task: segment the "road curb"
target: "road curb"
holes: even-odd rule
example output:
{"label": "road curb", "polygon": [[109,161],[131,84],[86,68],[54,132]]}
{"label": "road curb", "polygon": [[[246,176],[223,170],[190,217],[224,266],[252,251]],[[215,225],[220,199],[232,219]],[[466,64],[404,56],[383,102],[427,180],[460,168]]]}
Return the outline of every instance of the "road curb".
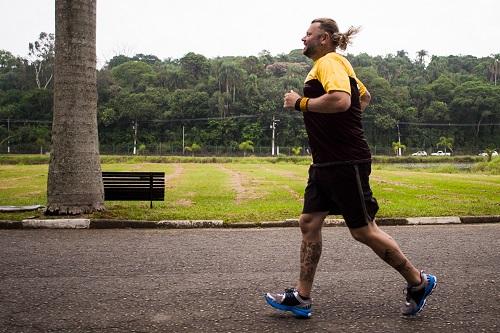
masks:
{"label": "road curb", "polygon": [[[27,219],[20,221],[0,220],[0,229],[114,229],[127,228],[142,229],[146,228],[153,229],[183,229],[206,228],[262,228],[295,227],[299,226],[298,219],[288,219],[281,221],[248,222],[232,223],[221,220],[163,220],[159,221],[137,220],[101,219],[95,219],[68,218],[64,219]],[[406,225],[410,226],[425,225],[473,224],[496,223],[500,223],[500,215],[493,215],[489,216],[468,216],[456,217],[452,216],[440,217],[422,217],[400,218],[377,218],[377,224],[381,226],[401,226]],[[324,223],[324,227],[345,227],[345,223],[343,219],[326,219]]]}
{"label": "road curb", "polygon": [[224,226],[223,220],[163,220],[158,222],[158,226],[161,228],[187,229],[198,228],[219,228]]}
{"label": "road curb", "polygon": [[0,229],[22,229],[22,222],[20,221],[0,220],[0,221]]}
{"label": "road curb", "polygon": [[447,224],[460,224],[461,222],[460,218],[458,217],[446,216],[448,217],[425,217],[411,218],[407,218],[408,224],[411,225],[426,225]]}
{"label": "road curb", "polygon": [[500,221],[500,215],[492,215],[490,216],[466,216],[460,217],[461,223],[465,224],[482,223],[499,223]]}
{"label": "road curb", "polygon": [[90,219],[29,219],[22,221],[22,225],[23,229],[38,229],[42,228],[47,229],[88,229],[90,224]]}

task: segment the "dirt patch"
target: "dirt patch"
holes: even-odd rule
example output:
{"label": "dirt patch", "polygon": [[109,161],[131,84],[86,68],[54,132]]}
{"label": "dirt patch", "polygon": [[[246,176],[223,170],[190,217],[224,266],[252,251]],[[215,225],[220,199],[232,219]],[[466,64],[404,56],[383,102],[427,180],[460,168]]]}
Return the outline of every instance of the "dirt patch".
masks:
{"label": "dirt patch", "polygon": [[295,173],[290,171],[284,170],[280,170],[272,169],[261,166],[260,165],[260,169],[270,174],[272,174],[285,178],[287,178],[295,180],[303,180],[308,177],[303,176],[299,176]]}
{"label": "dirt patch", "polygon": [[181,199],[174,202],[174,206],[189,207],[193,205],[193,204],[192,200],[186,199]]}
{"label": "dirt patch", "polygon": [[388,184],[393,186],[397,186],[408,187],[408,184],[399,182],[391,181],[386,180],[376,176],[371,175],[369,179],[377,183],[384,185],[384,184]]}
{"label": "dirt patch", "polygon": [[172,181],[179,177],[184,173],[184,169],[182,165],[180,164],[175,164],[174,166],[175,168],[172,174],[167,174],[165,177],[166,187],[168,188],[172,188],[173,186]]}
{"label": "dirt patch", "polygon": [[[432,188],[432,186],[423,184],[412,184],[401,182],[394,181],[383,179],[379,177],[371,175],[370,178],[370,183],[376,183],[383,186],[403,187],[407,189],[421,190],[422,189],[428,189]],[[386,187],[382,187],[386,190],[390,190]]]}
{"label": "dirt patch", "polygon": [[302,195],[301,195],[290,187],[291,186],[286,185],[282,185],[282,189],[283,188],[296,200],[302,202],[303,198]]}
{"label": "dirt patch", "polygon": [[255,199],[262,197],[262,193],[257,193],[256,189],[258,186],[258,181],[254,179],[250,179],[243,174],[239,172],[229,169],[222,165],[218,165],[218,168],[230,176],[230,183],[231,187],[236,193],[236,204],[241,204],[243,201]]}

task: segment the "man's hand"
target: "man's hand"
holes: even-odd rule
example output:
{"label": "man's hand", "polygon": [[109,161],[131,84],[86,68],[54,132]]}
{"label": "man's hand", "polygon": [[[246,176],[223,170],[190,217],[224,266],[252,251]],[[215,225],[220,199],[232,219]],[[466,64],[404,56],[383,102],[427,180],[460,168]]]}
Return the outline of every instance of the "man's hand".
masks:
{"label": "man's hand", "polygon": [[284,98],[284,102],[283,107],[287,109],[293,110],[295,106],[296,101],[301,97],[299,94],[292,90],[290,90],[290,92],[285,93]]}

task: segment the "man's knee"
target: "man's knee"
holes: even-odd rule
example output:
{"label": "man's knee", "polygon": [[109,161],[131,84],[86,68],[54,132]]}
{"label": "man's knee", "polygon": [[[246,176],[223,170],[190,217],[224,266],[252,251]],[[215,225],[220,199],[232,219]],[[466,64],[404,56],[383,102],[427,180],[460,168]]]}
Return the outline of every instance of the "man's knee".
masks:
{"label": "man's knee", "polygon": [[299,219],[299,226],[303,234],[307,233],[316,232],[320,231],[322,226],[323,221],[326,216],[326,214],[302,214]]}
{"label": "man's knee", "polygon": [[349,230],[353,238],[358,241],[364,244],[369,244],[370,241],[374,238],[376,230],[374,229],[373,225],[368,225],[363,227],[357,228],[350,228]]}

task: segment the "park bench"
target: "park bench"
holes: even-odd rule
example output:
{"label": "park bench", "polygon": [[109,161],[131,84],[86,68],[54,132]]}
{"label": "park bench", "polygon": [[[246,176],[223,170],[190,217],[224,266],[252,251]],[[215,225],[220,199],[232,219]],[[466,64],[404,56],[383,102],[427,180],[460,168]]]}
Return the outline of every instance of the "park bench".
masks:
{"label": "park bench", "polygon": [[125,201],[150,201],[150,208],[152,208],[152,201],[164,201],[165,187],[165,172],[102,172],[102,175],[104,187],[104,200]]}

